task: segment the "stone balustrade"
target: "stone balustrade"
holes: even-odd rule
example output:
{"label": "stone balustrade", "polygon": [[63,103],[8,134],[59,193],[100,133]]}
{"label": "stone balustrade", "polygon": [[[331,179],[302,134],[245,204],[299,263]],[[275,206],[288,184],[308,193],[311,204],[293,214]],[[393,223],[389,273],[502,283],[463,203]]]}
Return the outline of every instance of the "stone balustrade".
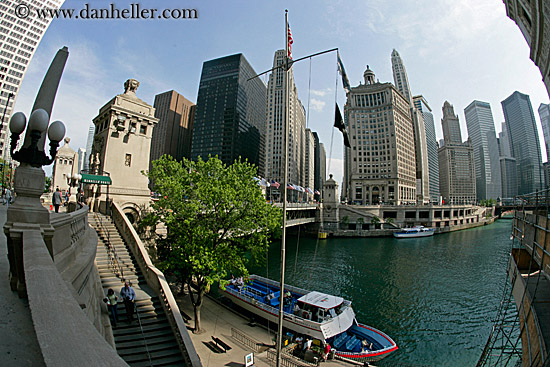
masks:
{"label": "stone balustrade", "polygon": [[[22,254],[27,296],[37,338],[46,366],[84,366],[92,364],[98,366],[127,366],[112,347],[97,330],[81,308],[86,305],[74,298],[75,291],[66,276],[71,275],[77,284],[85,284],[82,279],[94,273],[88,263],[90,254],[87,248],[93,246],[93,242],[88,242],[89,246],[84,245],[87,234],[74,234],[65,239],[79,239],[69,246],[63,246],[61,238],[54,240],[54,252],[60,250],[59,254],[71,253],[75,260],[75,265],[65,266],[65,270],[58,270],[61,265],[70,263],[65,260],[58,265],[54,261],[43,237],[43,231],[38,224],[27,224],[22,232]],[[66,231],[74,231],[82,220],[81,212],[72,217],[63,218],[56,222],[60,232],[53,234],[59,237]],[[80,246],[82,251],[76,251]],[[64,259],[68,256],[60,256]]]}
{"label": "stone balustrade", "polygon": [[182,354],[186,357],[188,366],[200,367],[201,363],[192,342],[187,329],[169,285],[163,273],[154,266],[145,247],[134,228],[118,204],[113,201],[112,208],[112,217],[115,224],[121,235],[131,250],[149,287],[151,287],[161,300],[162,306],[167,316],[173,331],[175,334]]}

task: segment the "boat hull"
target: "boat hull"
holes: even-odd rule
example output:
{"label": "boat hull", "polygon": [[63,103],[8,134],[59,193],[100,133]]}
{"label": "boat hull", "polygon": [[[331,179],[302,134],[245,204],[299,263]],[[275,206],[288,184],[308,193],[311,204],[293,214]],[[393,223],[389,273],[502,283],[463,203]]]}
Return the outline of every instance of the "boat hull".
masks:
{"label": "boat hull", "polygon": [[433,230],[424,232],[411,233],[395,232],[393,233],[394,237],[399,238],[413,238],[426,237],[433,236],[435,232],[435,230]]}

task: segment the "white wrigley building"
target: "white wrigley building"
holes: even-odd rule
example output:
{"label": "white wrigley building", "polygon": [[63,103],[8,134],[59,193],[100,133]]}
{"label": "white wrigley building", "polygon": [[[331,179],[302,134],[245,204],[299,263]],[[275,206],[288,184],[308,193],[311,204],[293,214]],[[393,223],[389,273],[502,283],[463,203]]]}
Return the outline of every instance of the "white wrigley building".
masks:
{"label": "white wrigley building", "polygon": [[351,148],[345,150],[346,160],[344,178],[344,196],[359,205],[375,205],[383,203],[393,205],[416,203],[417,195],[416,161],[414,127],[410,109],[410,103],[392,83],[375,82],[375,73],[367,67],[363,77],[365,83],[350,89],[344,110],[350,137]]}

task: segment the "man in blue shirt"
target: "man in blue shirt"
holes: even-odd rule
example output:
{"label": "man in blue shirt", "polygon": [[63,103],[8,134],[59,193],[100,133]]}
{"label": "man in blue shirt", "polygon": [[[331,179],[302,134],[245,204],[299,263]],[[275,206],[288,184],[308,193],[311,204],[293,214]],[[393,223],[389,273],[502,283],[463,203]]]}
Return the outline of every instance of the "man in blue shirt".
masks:
{"label": "man in blue shirt", "polygon": [[134,290],[133,289],[130,285],[128,281],[125,281],[125,285],[121,288],[120,294],[123,300],[126,309],[126,313],[128,320],[128,322],[133,322],[134,303],[136,295]]}

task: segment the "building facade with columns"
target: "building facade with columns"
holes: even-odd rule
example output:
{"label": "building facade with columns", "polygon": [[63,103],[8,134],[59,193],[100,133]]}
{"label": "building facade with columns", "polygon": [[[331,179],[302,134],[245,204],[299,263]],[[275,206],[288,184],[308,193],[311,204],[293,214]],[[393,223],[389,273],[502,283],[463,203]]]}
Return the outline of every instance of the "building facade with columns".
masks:
{"label": "building facade with columns", "polygon": [[52,192],[59,188],[63,194],[69,189],[69,181],[73,173],[73,165],[78,163],[78,159],[75,163],[75,156],[78,156],[74,150],[69,146],[70,138],[66,137],[64,140],[65,144],[58,150],[55,158],[52,173],[52,184],[50,188]]}
{"label": "building facade with columns", "polygon": [[417,198],[415,144],[414,127],[410,111],[410,103],[392,83],[375,82],[375,73],[367,67],[363,77],[365,83],[350,89],[344,111],[350,138],[351,149],[346,147],[344,184],[345,196],[352,203],[364,205],[415,203]]}
{"label": "building facade with columns", "polygon": [[86,196],[93,199],[93,206],[103,208],[107,199],[117,202],[129,218],[135,220],[139,215],[139,207],[148,205],[150,201],[150,191],[148,187],[148,178],[141,172],[149,169],[150,148],[153,129],[158,122],[153,107],[136,96],[136,91],[139,85],[138,80],[130,79],[124,83],[124,93],[114,97],[101,108],[98,115],[94,118],[95,132],[90,162],[91,174],[110,176],[112,185],[90,185]]}
{"label": "building facade with columns", "polygon": [[530,48],[530,58],[539,68],[544,83],[548,92],[550,93],[550,3],[546,1],[505,0],[503,0],[506,8],[506,15],[515,22],[521,31]]}

